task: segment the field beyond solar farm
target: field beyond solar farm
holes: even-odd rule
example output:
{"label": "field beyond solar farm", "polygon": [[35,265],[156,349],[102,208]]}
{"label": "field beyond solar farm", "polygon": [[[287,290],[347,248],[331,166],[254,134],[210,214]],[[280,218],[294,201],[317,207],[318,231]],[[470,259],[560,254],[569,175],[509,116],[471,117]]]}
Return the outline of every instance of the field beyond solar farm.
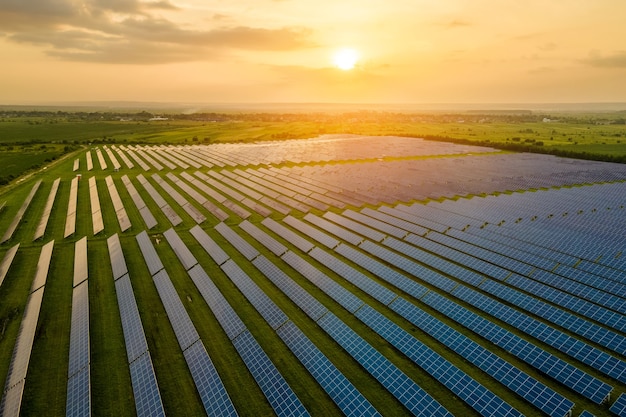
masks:
{"label": "field beyond solar farm", "polygon": [[[176,127],[148,123],[131,132],[112,129],[95,140],[86,134],[59,145],[76,146],[0,193],[0,381],[4,381],[0,415],[77,415],[406,416],[626,415],[626,284],[625,239],[626,164],[499,149],[482,140],[477,144],[432,140],[439,136],[473,139],[482,123],[468,126],[457,119],[424,140],[406,131],[365,133],[366,124],[339,125],[302,124],[288,134],[251,120],[229,140],[223,122],[176,121]],[[535,127],[514,128],[501,142],[549,147],[539,122]],[[609,123],[600,128],[619,154],[624,127]],[[554,140],[575,148],[572,137],[553,134]]]}

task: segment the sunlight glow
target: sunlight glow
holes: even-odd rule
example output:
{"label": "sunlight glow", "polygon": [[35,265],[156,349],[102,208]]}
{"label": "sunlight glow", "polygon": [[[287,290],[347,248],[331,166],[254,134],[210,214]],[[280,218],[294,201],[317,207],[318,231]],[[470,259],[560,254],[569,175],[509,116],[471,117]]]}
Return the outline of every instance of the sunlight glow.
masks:
{"label": "sunlight glow", "polygon": [[335,52],[333,58],[333,62],[336,67],[342,70],[347,71],[353,69],[357,63],[359,59],[359,54],[355,49],[349,48],[344,48]]}

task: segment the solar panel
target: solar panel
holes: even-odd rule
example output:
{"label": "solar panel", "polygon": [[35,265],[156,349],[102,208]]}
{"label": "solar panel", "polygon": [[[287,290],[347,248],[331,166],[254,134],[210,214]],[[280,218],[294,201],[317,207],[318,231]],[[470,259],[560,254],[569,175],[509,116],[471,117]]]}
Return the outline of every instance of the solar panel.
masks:
{"label": "solar panel", "polygon": [[200,226],[196,225],[190,231],[190,232],[198,242],[217,264],[221,265],[225,262],[230,258],[214,240],[208,236],[208,235]]}
{"label": "solar panel", "polygon": [[89,366],[90,360],[89,337],[89,309],[88,286],[87,281],[73,288],[72,303],[69,355],[68,378],[70,378],[79,371]]}
{"label": "solar panel", "polygon": [[237,416],[237,413],[231,400],[213,364],[210,359],[202,342],[198,341],[185,350],[183,354],[188,365],[206,411],[209,416]]}
{"label": "solar panel", "polygon": [[50,263],[54,244],[53,240],[43,246],[41,250],[39,259],[37,264],[36,273],[31,286],[31,293],[44,286],[46,282]]}
{"label": "solar panel", "polygon": [[310,213],[303,217],[305,220],[326,231],[336,236],[340,239],[344,241],[348,242],[354,245],[357,245],[363,241],[363,238],[327,220]]}
{"label": "solar panel", "polygon": [[288,216],[283,219],[283,222],[289,225],[322,244],[332,249],[336,247],[339,243],[339,241],[330,236],[323,232],[291,216]]}
{"label": "solar panel", "polygon": [[134,360],[129,366],[134,396],[137,415],[139,417],[146,416],[144,417],[152,416],[156,417],[165,416],[164,410],[152,363],[149,352],[146,352]]}
{"label": "solar panel", "polygon": [[381,259],[403,270],[408,273],[445,291],[448,292],[458,285],[455,281],[444,276],[405,257],[389,250],[377,244],[366,240],[359,246],[364,250]]}
{"label": "solar panel", "polygon": [[89,184],[90,202],[92,218],[93,230],[94,235],[104,230],[104,226],[101,209],[95,177],[90,177],[88,181]]}
{"label": "solar panel", "polygon": [[273,329],[277,329],[289,319],[286,315],[258,286],[231,258],[220,267],[248,300],[263,317]]}
{"label": "solar panel", "polygon": [[78,185],[78,178],[74,177],[71,182],[70,189],[70,193],[68,203],[68,207],[65,228],[64,233],[64,237],[66,238],[71,235],[75,232],[76,212],[77,205]]}
{"label": "solar panel", "polygon": [[455,394],[478,412],[485,415],[522,416],[522,414],[448,361],[371,307],[366,305],[356,312],[356,316],[402,352],[424,370],[436,378]]}
{"label": "solar panel", "polygon": [[316,247],[310,252],[310,256],[336,273],[385,305],[387,305],[397,297],[397,294],[372,280],[357,270],[348,265],[337,258],[321,249]]}
{"label": "solar panel", "polygon": [[286,247],[253,224],[246,220],[239,224],[240,228],[241,228],[249,234],[260,243],[262,244],[277,256],[281,256],[283,254],[287,251]]}
{"label": "solar panel", "polygon": [[367,270],[398,288],[418,299],[422,297],[429,290],[424,286],[405,276],[373,258],[347,245],[341,244],[334,250],[338,253]]}
{"label": "solar panel", "polygon": [[226,333],[231,340],[241,334],[247,328],[241,320],[237,314],[204,270],[200,265],[196,265],[188,271],[189,275]]}
{"label": "solar panel", "polygon": [[364,304],[363,301],[315,267],[294,253],[290,251],[281,256],[283,260],[298,272],[321,289],[350,312],[354,312]]}
{"label": "solar panel", "polygon": [[380,416],[380,414],[369,402],[334,365],[293,322],[289,321],[276,330],[278,334],[305,367],[339,407],[346,416],[360,417],[365,416]]}
{"label": "solar panel", "polygon": [[613,404],[610,408],[610,411],[615,414],[619,416],[625,416],[626,414],[626,394],[621,394],[618,398]]}
{"label": "solar panel", "polygon": [[[45,232],[54,203],[58,190],[60,182],[60,178],[57,178],[53,183],[41,218],[36,230],[34,234],[33,241],[43,237]],[[1,284],[1,278],[0,281]]]}
{"label": "solar panel", "polygon": [[413,304],[402,298],[397,298],[389,307],[425,332],[432,336],[515,392],[523,398],[547,414],[555,416],[564,416],[568,414],[575,404],[554,391],[487,349],[428,314]]}
{"label": "solar panel", "polygon": [[148,235],[145,231],[143,231],[137,235],[136,238],[145,261],[147,265],[151,275],[155,275],[159,271],[164,268],[164,266],[161,261],[152,244]]}
{"label": "solar panel", "polygon": [[91,171],[93,168],[93,163],[92,156],[90,151],[87,151],[86,154],[86,159],[87,171]]}
{"label": "solar panel", "polygon": [[286,295],[293,301],[310,317],[316,321],[329,310],[314,297],[306,291],[272,262],[262,255],[252,261],[253,264]]}
{"label": "solar panel", "polygon": [[107,176],[105,179],[108,189],[114,208],[116,216],[122,232],[126,231],[131,227],[131,223],[112,178],[111,176]]}
{"label": "solar panel", "polygon": [[0,241],[0,245],[1,244],[9,240],[12,236],[18,225],[21,221],[32,200],[40,185],[42,181],[40,180],[34,184],[19,210]]}
{"label": "solar panel", "polygon": [[126,264],[119,239],[118,235],[116,233],[107,239],[107,243],[113,275],[113,279],[116,280],[118,279],[128,272]]}
{"label": "solar panel", "polygon": [[305,253],[310,251],[314,246],[311,242],[292,231],[281,224],[272,219],[267,216],[261,223],[269,229],[287,241],[292,244]]}
{"label": "solar panel", "polygon": [[21,406],[21,402],[25,379],[29,362],[40,309],[43,296],[43,288],[31,294],[27,302],[9,367],[1,403],[0,404],[0,411],[14,411],[14,416],[18,416]]}
{"label": "solar panel", "polygon": [[171,281],[166,271],[162,270],[153,276],[153,280],[157,289],[162,302],[164,306],[168,317],[175,333],[180,346],[183,351],[196,342],[200,338]]}
{"label": "solar panel", "polygon": [[115,281],[115,285],[122,326],[128,360],[129,364],[148,350],[148,346],[146,340],[141,320],[129,276],[127,274]]}
{"label": "solar panel", "polygon": [[251,260],[258,256],[259,254],[258,250],[251,245],[228,226],[222,222],[215,226],[215,230],[217,231],[247,259]]}
{"label": "solar panel", "polygon": [[1,286],[6,276],[16,254],[19,248],[20,244],[19,243],[9,249],[5,254],[0,265],[0,286]]}
{"label": "solar panel", "polygon": [[370,345],[348,326],[333,314],[329,312],[319,320],[318,324],[390,392],[415,416],[451,416],[453,415],[378,351]]}
{"label": "solar panel", "polygon": [[269,197],[268,197],[263,196],[259,201],[275,210],[276,211],[284,215],[286,215],[290,213],[291,209],[288,207],[276,201]]}
{"label": "solar panel", "polygon": [[[466,309],[444,297],[429,293],[422,300],[446,315],[495,344],[501,347],[548,375],[558,380],[575,391],[599,404],[603,402],[612,390],[611,386],[581,371],[575,367],[529,342],[500,327],[494,323]],[[475,296],[481,294],[467,288],[460,287],[453,293],[463,300],[481,309],[481,304],[476,301]]]}
{"label": "solar panel", "polygon": [[87,417],[91,415],[91,406],[90,395],[91,391],[90,382],[90,371],[88,366],[69,378],[67,384],[66,413],[66,417]]}
{"label": "solar panel", "polygon": [[277,416],[308,416],[309,413],[270,359],[257,342],[249,331],[245,330],[232,342],[271,405]]}
{"label": "solar panel", "polygon": [[192,267],[198,263],[198,262],[194,256],[181,239],[172,227],[163,233],[163,234],[181,262],[186,270],[188,270]]}
{"label": "solar panel", "polygon": [[75,243],[74,268],[73,286],[75,287],[82,282],[88,278],[87,250],[87,239],[88,238],[84,237]]}

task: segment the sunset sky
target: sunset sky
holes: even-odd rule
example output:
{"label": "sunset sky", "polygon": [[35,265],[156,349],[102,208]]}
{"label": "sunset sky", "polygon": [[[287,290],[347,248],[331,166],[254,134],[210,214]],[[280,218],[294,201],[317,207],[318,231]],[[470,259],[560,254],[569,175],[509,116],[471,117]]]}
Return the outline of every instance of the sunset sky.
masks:
{"label": "sunset sky", "polygon": [[[185,0],[0,0],[0,104],[30,104],[58,102],[119,100],[198,103],[271,102],[452,103],[494,102],[626,102],[626,0]],[[340,48],[354,48],[360,59],[352,70],[342,70],[333,63],[333,54]]]}

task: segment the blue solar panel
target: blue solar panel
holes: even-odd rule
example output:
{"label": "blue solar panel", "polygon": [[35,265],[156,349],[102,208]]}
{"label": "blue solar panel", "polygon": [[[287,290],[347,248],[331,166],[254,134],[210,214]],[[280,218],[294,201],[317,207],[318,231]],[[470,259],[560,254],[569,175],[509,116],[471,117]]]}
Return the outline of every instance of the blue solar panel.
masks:
{"label": "blue solar panel", "polygon": [[314,246],[311,242],[292,231],[281,224],[270,218],[266,217],[261,223],[269,229],[284,239],[292,244],[305,253],[311,250]]}
{"label": "blue solar panel", "polygon": [[208,235],[200,226],[196,225],[189,231],[200,244],[204,249],[213,259],[218,265],[220,265],[227,261],[230,258],[216,242],[211,238]]}
{"label": "blue solar panel", "polygon": [[279,268],[262,255],[253,260],[253,264],[285,294],[292,300],[310,317],[314,320],[317,320],[329,310],[310,294],[288,276]]}
{"label": "blue solar panel", "polygon": [[314,344],[304,334],[293,322],[288,321],[277,330],[278,334],[305,367],[339,407],[346,416],[360,417],[365,416],[377,416],[381,415],[369,402]]}
{"label": "blue solar panel", "polygon": [[553,416],[564,416],[572,409],[574,403],[520,370],[472,340],[448,326],[402,298],[398,298],[389,307],[418,327],[450,348],[509,388],[547,414]]}
{"label": "blue solar panel", "polygon": [[329,312],[318,321],[319,325],[330,335],[412,413],[417,416],[453,416],[447,410],[379,352],[370,345],[348,326],[333,314]]}
{"label": "blue solar panel", "polygon": [[395,253],[377,244],[366,240],[359,246],[364,250],[380,258],[420,279],[448,292],[458,285],[456,282],[448,278],[401,255]]}
{"label": "blue solar panel", "polygon": [[288,216],[283,219],[283,222],[298,230],[311,238],[328,247],[332,249],[336,247],[340,242],[336,239],[323,232],[318,229],[311,226],[291,216]]}
{"label": "blue solar panel", "polygon": [[[611,386],[585,373],[568,363],[545,351],[478,315],[443,297],[430,292],[422,300],[466,327],[508,351],[548,375],[558,380],[575,391],[597,403],[602,403],[612,390]],[[460,297],[472,304],[471,297]],[[462,296],[465,291],[455,291]]]}
{"label": "blue solar panel", "polygon": [[147,343],[129,277],[127,274],[115,282],[116,291],[122,326],[128,359],[129,363],[133,361],[138,357],[148,350]]}
{"label": "blue solar panel", "polygon": [[[90,373],[89,366],[74,374],[68,379],[66,403],[66,417],[87,417],[91,415],[90,386]],[[0,413],[3,416],[8,416],[9,414]]]}
{"label": "blue solar panel", "polygon": [[202,342],[198,341],[183,352],[184,356],[189,368],[206,411],[209,416],[237,416],[236,410],[213,364],[210,359]]}
{"label": "blue solar panel", "polygon": [[436,378],[460,398],[477,411],[485,415],[510,416],[523,416],[519,412],[479,383],[457,368],[437,353],[409,334],[394,323],[369,306],[365,305],[356,312],[356,316],[402,352],[424,370]]}
{"label": "blue solar panel", "polygon": [[87,281],[84,281],[73,289],[70,337],[68,374],[69,379],[75,374],[89,365],[90,360],[89,337],[89,308],[88,285]]}
{"label": "blue solar panel", "polygon": [[265,319],[269,323],[272,328],[276,329],[289,319],[285,314],[251,279],[233,260],[229,260],[221,266],[222,269],[249,301]]}
{"label": "blue solar panel", "polygon": [[610,408],[610,411],[615,414],[621,417],[622,416],[626,416],[626,394],[622,394],[613,404]]}
{"label": "blue solar panel", "polygon": [[282,256],[282,259],[298,272],[321,289],[346,309],[351,312],[356,311],[363,303],[363,301],[315,267],[294,253],[289,251]]}
{"label": "blue solar panel", "polygon": [[239,226],[251,236],[277,256],[280,256],[286,252],[287,248],[282,244],[264,232],[256,226],[246,220],[241,222]]}
{"label": "blue solar panel", "polygon": [[198,262],[194,256],[181,239],[172,227],[171,229],[166,230],[163,234],[174,251],[185,269],[188,270],[192,267],[198,263]]}
{"label": "blue solar panel", "polygon": [[379,284],[345,263],[334,256],[319,248],[315,248],[310,252],[310,256],[367,293],[385,305],[389,304],[397,296],[394,292]]}
{"label": "blue solar panel", "polygon": [[180,346],[183,351],[196,342],[200,338],[172,283],[166,271],[162,270],[153,277],[154,282],[173,328]]}
{"label": "blue solar panel", "polygon": [[247,259],[251,260],[258,256],[259,254],[258,250],[251,245],[224,223],[219,223],[215,228],[216,232],[217,231]]}
{"label": "blue solar panel", "polygon": [[305,220],[326,231],[333,234],[342,240],[350,243],[356,245],[363,241],[363,237],[359,236],[356,234],[338,225],[327,220],[310,213],[304,217]]}
{"label": "blue solar panel", "polygon": [[146,352],[137,358],[129,365],[132,384],[135,401],[135,405],[138,417],[146,416],[165,416],[164,410],[151,359],[149,352]]}
{"label": "blue solar panel", "polygon": [[155,249],[154,248],[146,231],[143,231],[137,235],[136,234],[136,239],[140,247],[142,254],[147,265],[151,275],[155,275],[159,271],[163,269],[164,267]]}
{"label": "blue solar panel", "polygon": [[338,253],[367,270],[417,299],[421,298],[425,293],[429,291],[426,287],[410,279],[398,272],[392,269],[375,259],[347,245],[341,244],[334,250]]}
{"label": "blue solar panel", "polygon": [[204,270],[199,264],[188,271],[189,275],[226,333],[231,340],[235,338],[244,331],[246,327],[237,314]]}
{"label": "blue solar panel", "polygon": [[232,342],[274,410],[278,416],[308,416],[309,413],[266,354],[256,341],[249,331],[245,330]]}
{"label": "blue solar panel", "polygon": [[453,293],[494,316],[547,343],[569,355],[618,380],[626,383],[626,363],[598,349],[588,345],[545,324],[469,288],[460,288]]}

